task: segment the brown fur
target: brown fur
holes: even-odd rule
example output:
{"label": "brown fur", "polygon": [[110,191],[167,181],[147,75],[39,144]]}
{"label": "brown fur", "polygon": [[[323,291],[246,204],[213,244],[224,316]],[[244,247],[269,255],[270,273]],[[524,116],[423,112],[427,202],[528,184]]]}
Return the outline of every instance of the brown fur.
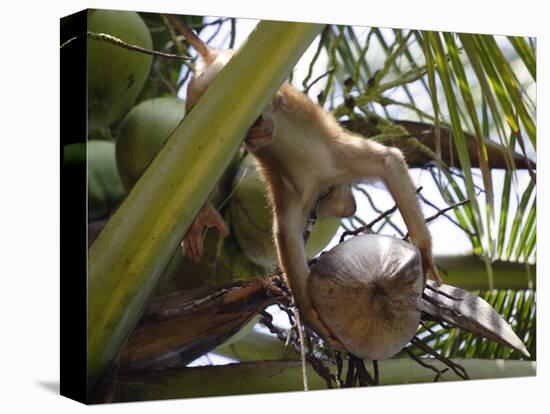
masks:
{"label": "brown fur", "polygon": [[[317,210],[321,215],[347,216],[355,213],[355,204],[350,185],[355,182],[376,178],[384,182],[394,198],[409,231],[412,243],[421,250],[425,274],[430,271],[437,282],[441,282],[431,254],[431,238],[420,209],[404,158],[399,150],[385,146],[352,133],[342,128],[334,118],[302,93],[286,82],[281,87],[262,115],[274,123],[274,129],[268,143],[253,152],[260,171],[268,184],[274,215],[274,233],[280,265],[286,276],[303,319],[334,347],[343,349],[342,345],[334,339],[313,308],[307,290],[308,268],[303,236],[308,216],[319,199]],[[188,89],[187,102],[190,109],[222,68],[228,52],[209,49],[204,68],[194,75]]]}

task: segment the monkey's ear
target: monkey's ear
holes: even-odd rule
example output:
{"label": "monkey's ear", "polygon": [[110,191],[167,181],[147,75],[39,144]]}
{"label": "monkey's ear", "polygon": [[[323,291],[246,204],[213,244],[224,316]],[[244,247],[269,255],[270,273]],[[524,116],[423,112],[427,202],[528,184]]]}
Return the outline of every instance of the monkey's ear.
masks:
{"label": "monkey's ear", "polygon": [[316,212],[318,218],[331,217],[349,217],[356,213],[356,203],[353,195],[351,185],[340,185],[335,187],[324,197],[320,200]]}

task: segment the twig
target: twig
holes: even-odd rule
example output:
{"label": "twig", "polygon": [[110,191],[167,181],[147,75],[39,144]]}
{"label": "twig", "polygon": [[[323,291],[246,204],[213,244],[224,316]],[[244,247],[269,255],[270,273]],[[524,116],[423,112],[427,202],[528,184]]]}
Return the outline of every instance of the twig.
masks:
{"label": "twig", "polygon": [[[374,33],[374,32],[371,28],[368,34],[364,45],[361,49],[358,56],[353,75],[353,79],[359,80],[360,76],[361,68],[364,68],[367,76],[371,77],[371,72],[369,66],[366,62],[365,58],[370,46],[371,39]],[[353,29],[349,28],[350,31],[353,31]]]}
{"label": "twig", "polygon": [[[352,223],[347,223],[353,228],[348,227],[348,225],[343,221],[341,221],[341,226],[344,230],[346,232],[351,232],[356,229],[354,228]],[[340,242],[344,240],[340,239],[341,240]]]}
{"label": "twig", "polygon": [[350,363],[354,366],[359,383],[362,386],[369,386],[375,385],[374,379],[366,369],[365,365],[363,360],[349,353],[349,359]]}
{"label": "twig", "polygon": [[348,361],[348,368],[344,385],[345,388],[349,388],[353,386],[354,385],[355,373],[355,366],[353,363],[351,358],[349,358]]}
{"label": "twig", "polygon": [[236,19],[234,18],[230,18],[231,29],[230,30],[230,34],[229,49],[231,49],[234,47],[236,35]]}
{"label": "twig", "polygon": [[436,372],[436,375],[434,379],[434,382],[436,382],[440,379],[441,375],[448,371],[449,368],[445,368],[444,370],[440,370],[434,366],[429,364],[425,362],[407,347],[402,349],[414,360],[414,361],[418,363],[422,366]]}
{"label": "twig", "polygon": [[319,376],[324,379],[327,385],[327,388],[331,389],[334,388],[333,381],[340,387],[338,377],[330,372],[329,368],[323,364],[323,363],[319,358],[315,356],[313,351],[315,347],[313,340],[314,336],[312,336],[310,330],[306,327],[304,331],[307,333],[306,338],[308,342],[308,347],[307,360]]}
{"label": "twig", "polygon": [[[439,211],[433,215],[428,217],[424,220],[428,223],[436,219],[447,212],[461,206],[466,204],[471,201],[468,199],[466,199],[459,202],[445,208]],[[407,233],[403,239],[403,240],[407,240],[409,236],[409,235],[408,231]]]}
{"label": "twig", "polygon": [[[369,203],[372,208],[376,213],[380,214],[383,212],[375,205],[373,200],[369,193],[365,189],[360,186],[357,185],[352,188],[362,193],[367,199]],[[385,219],[387,224],[391,226],[396,232],[402,236],[404,236],[404,235],[403,231],[388,217]]]}
{"label": "twig", "polygon": [[453,329],[453,326],[444,322],[440,320],[438,320],[437,323],[444,329],[448,330]]}
{"label": "twig", "polygon": [[372,363],[373,363],[374,375],[374,385],[379,385],[379,369],[378,362],[377,360],[373,360]]}
{"label": "twig", "polygon": [[343,362],[341,352],[337,351],[333,351],[333,359],[335,362],[337,368],[336,379],[337,384],[340,388],[342,387],[344,383],[342,379],[343,366]]}
{"label": "twig", "polygon": [[283,342],[286,342],[287,338],[281,331],[273,325],[273,319],[272,315],[268,312],[264,310],[259,314],[263,317],[260,319],[260,323],[267,327],[270,332],[275,335],[276,335],[277,338]]}
{"label": "twig", "polygon": [[327,35],[329,28],[328,24],[324,28],[321,34],[320,40],[316,51],[314,55],[309,64],[307,76],[303,80],[302,85],[304,89],[304,93],[308,93],[307,92],[311,86],[307,86],[307,85],[313,73],[313,67],[318,58],[326,40]]}
{"label": "twig", "polygon": [[[390,215],[397,210],[397,205],[394,205],[393,207],[387,210],[380,214],[377,218],[373,220],[365,226],[363,226],[352,231],[347,231],[343,232],[341,236],[339,241],[340,243],[344,241],[345,237],[350,236],[355,236],[362,232],[369,230],[377,223],[385,218]],[[416,193],[422,192],[423,187],[417,187]]]}
{"label": "twig", "polygon": [[[221,30],[221,28],[223,25],[227,20],[222,19],[218,19],[217,23],[216,21],[217,27],[216,29],[210,38],[208,39],[206,43],[209,44],[214,40]],[[212,25],[214,25],[213,23]]]}
{"label": "twig", "polygon": [[[272,324],[272,316],[267,312],[261,313],[262,317],[260,322],[269,329],[270,332],[277,336],[277,338],[287,345],[291,345],[293,350],[298,353],[302,353],[296,337],[297,336],[292,334],[292,331],[296,330],[296,323],[300,319],[296,319],[297,313],[293,312],[286,306],[279,304],[279,308],[287,314],[291,327],[288,335],[286,335],[279,329]],[[307,361],[318,375],[325,380],[328,388],[334,388],[333,381],[334,381],[340,386],[341,381],[339,381],[338,377],[330,373],[330,370],[325,366],[321,360],[313,354],[312,335],[308,334],[303,337],[308,340],[308,345],[309,345],[307,353],[304,353],[305,361]],[[306,333],[310,333],[306,328],[303,332]],[[303,369],[305,369],[305,362],[303,362]]]}
{"label": "twig", "polygon": [[329,75],[333,73],[336,70],[333,68],[331,68],[324,73],[320,75],[311,82],[306,88],[303,92],[306,94],[308,93],[312,86],[313,86],[318,82]]}
{"label": "twig", "polygon": [[385,211],[372,221],[365,226],[360,227],[352,231],[347,231],[343,232],[340,238],[340,243],[348,236],[355,236],[361,233],[371,229],[374,225],[385,218],[390,215],[397,210],[397,205]]}
{"label": "twig", "polygon": [[230,18],[224,17],[223,18],[219,18],[210,22],[206,23],[203,22],[199,23],[194,23],[196,24],[191,23],[188,25],[191,29],[195,29],[195,30],[200,28],[202,30],[204,27],[216,25],[224,23],[229,20],[230,20]]}
{"label": "twig", "polygon": [[306,364],[305,345],[304,338],[304,334],[301,323],[299,313],[296,307],[293,307],[293,312],[299,339],[300,353],[302,369],[302,376],[304,391],[308,391],[308,384]]}
{"label": "twig", "polygon": [[454,371],[456,375],[464,379],[464,380],[469,379],[469,377],[465,369],[460,365],[445,357],[437,352],[432,348],[417,337],[416,336],[411,339],[411,343],[419,348],[423,351],[433,356],[440,361],[446,365]]}
{"label": "twig", "polygon": [[367,223],[357,215],[356,214],[348,218],[351,223],[353,223],[353,221],[357,221],[358,222],[360,226],[365,226],[369,223]]}
{"label": "twig", "polygon": [[[463,180],[465,180],[464,174],[460,172],[455,168],[449,168],[448,171],[450,175],[458,177]],[[474,188],[479,191],[478,192],[477,195],[481,194],[486,192],[485,189],[474,183]],[[473,171],[473,175],[476,175],[475,171],[474,173]]]}
{"label": "twig", "polygon": [[174,46],[177,50],[179,54],[183,55],[184,53],[184,49],[183,45],[178,38],[178,36],[167,16],[165,14],[161,14],[161,17],[166,28],[167,29],[171,39],[174,44]]}
{"label": "twig", "polygon": [[421,326],[426,330],[431,333],[431,334],[436,337],[441,336],[443,335],[434,331],[425,323],[421,320],[420,323]]}
{"label": "twig", "polygon": [[[102,41],[113,44],[119,47],[129,50],[149,55],[161,57],[174,59],[183,60],[187,61],[191,59],[189,56],[183,56],[161,52],[145,48],[132,44],[126,42],[114,36],[107,34],[103,33],[99,33],[87,31],[86,34],[87,37],[94,40]],[[60,47],[61,48],[65,47],[73,41],[79,38],[81,36],[77,36],[70,39],[63,43]]]}
{"label": "twig", "polygon": [[426,218],[426,222],[430,222],[434,220],[449,211],[466,204],[470,202],[470,199],[466,199],[440,210],[435,214]]}
{"label": "twig", "polygon": [[[327,25],[327,40],[331,45],[324,44],[327,49],[328,59],[328,67],[338,67],[336,60],[336,53],[339,43],[343,41],[344,37],[344,32],[340,30],[340,34],[337,36],[333,29],[335,26]],[[324,92],[321,93],[318,97],[318,101],[319,105],[324,106],[325,103],[328,96],[331,91],[334,80],[334,72],[329,74]]]}
{"label": "twig", "polygon": [[[448,219],[448,220],[459,228],[463,231],[468,234],[472,237],[476,235],[475,234],[471,232],[466,228],[464,227],[454,219],[450,216],[445,213],[443,216]],[[441,209],[438,207],[433,203],[425,197],[423,195],[419,194],[419,196],[423,202],[430,206],[431,207],[439,211]]]}

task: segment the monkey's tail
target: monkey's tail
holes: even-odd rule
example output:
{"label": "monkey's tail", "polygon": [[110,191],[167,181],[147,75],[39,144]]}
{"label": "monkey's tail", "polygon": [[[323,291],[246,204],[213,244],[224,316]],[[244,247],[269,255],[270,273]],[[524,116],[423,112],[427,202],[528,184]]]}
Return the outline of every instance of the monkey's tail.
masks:
{"label": "monkey's tail", "polygon": [[167,17],[181,35],[183,35],[191,46],[198,52],[207,65],[211,63],[215,60],[215,55],[210,47],[198,37],[192,29],[191,29],[175,15],[167,15]]}

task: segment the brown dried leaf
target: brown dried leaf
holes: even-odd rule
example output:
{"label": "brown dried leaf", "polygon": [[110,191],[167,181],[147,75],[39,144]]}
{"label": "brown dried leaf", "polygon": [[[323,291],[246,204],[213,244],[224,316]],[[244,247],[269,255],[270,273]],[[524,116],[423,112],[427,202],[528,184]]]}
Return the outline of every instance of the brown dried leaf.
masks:
{"label": "brown dried leaf", "polygon": [[270,279],[254,279],[249,281],[236,282],[217,289],[200,288],[195,290],[178,292],[151,301],[121,354],[119,365],[121,372],[126,371],[156,370],[174,366],[182,366],[201,355],[210,351],[236,333],[259,312],[271,304],[284,301],[286,297],[273,283]]}
{"label": "brown dried leaf", "polygon": [[449,323],[457,327],[507,346],[521,353],[526,357],[531,357],[521,339],[514,332],[509,324],[483,299],[470,293],[463,289],[448,285],[444,285],[437,287],[433,281],[429,281],[424,291],[420,303],[420,310],[437,320]]}

